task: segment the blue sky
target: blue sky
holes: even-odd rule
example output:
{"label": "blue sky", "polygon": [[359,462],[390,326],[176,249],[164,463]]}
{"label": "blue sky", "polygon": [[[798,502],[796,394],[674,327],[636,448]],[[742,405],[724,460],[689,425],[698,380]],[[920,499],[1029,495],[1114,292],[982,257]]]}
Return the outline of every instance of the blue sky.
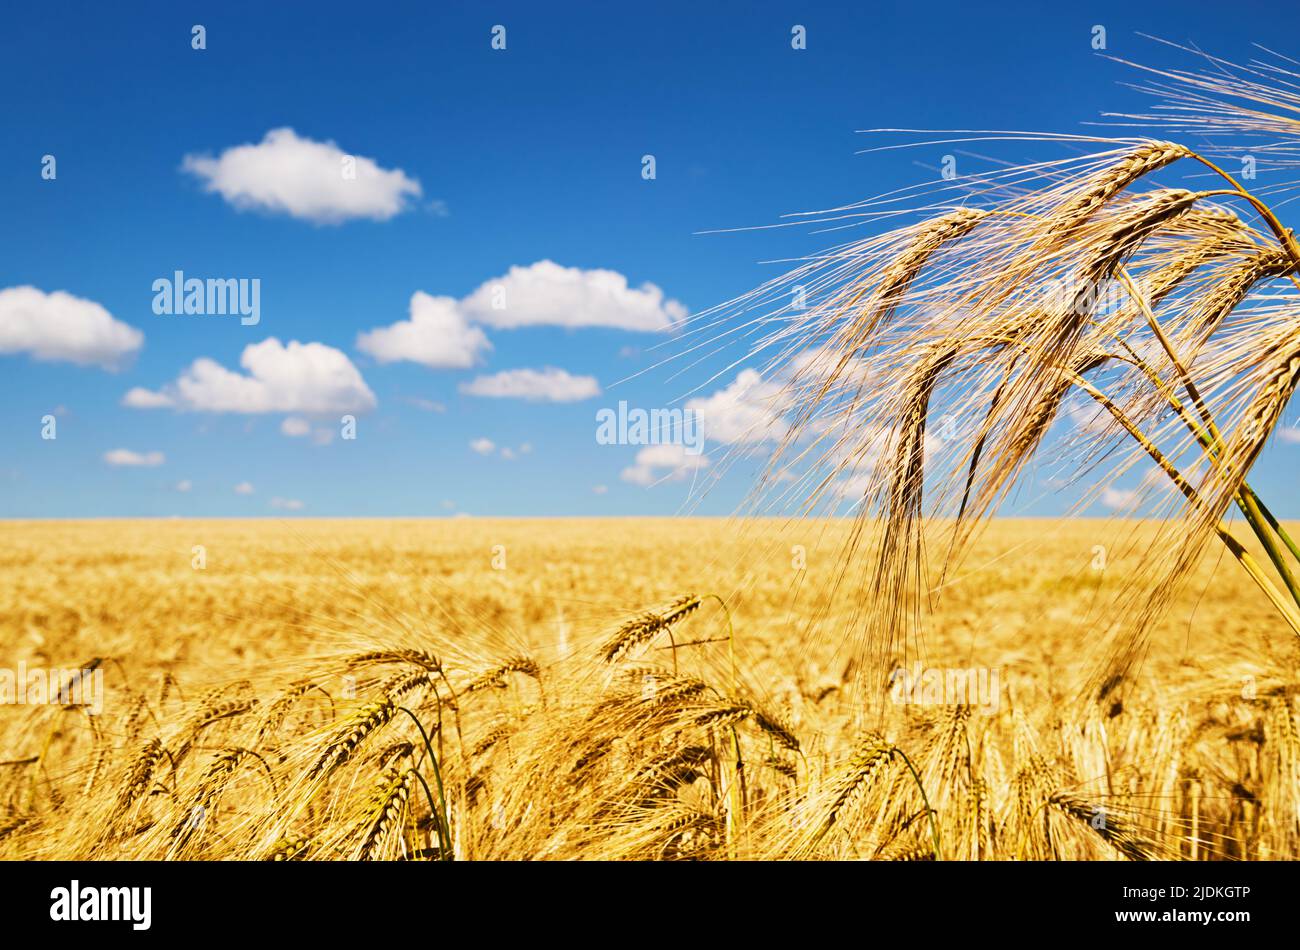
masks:
{"label": "blue sky", "polygon": [[[1141,31],[1199,43],[1228,58],[1249,58],[1251,42],[1299,36],[1300,15],[1292,3],[1099,3],[1052,5],[730,3],[629,5],[572,4],[556,13],[537,4],[169,3],[23,5],[6,9],[0,40],[0,287],[67,292],[76,301],[37,300],[85,320],[92,304],[142,335],[95,340],[77,361],[38,358],[36,342],[0,355],[0,517],[336,515],[587,515],[676,513],[687,501],[691,478],[646,485],[634,475],[637,447],[597,444],[594,413],[605,406],[666,406],[723,368],[705,363],[678,377],[657,369],[615,386],[673,348],[654,322],[717,305],[778,273],[764,261],[810,251],[835,239],[802,230],[704,231],[774,223],[784,213],[829,207],[934,178],[943,148],[855,154],[873,143],[854,130],[874,127],[1017,128],[1072,132],[1104,110],[1139,107],[1143,98],[1118,84],[1134,76],[1091,49],[1091,27],[1104,24],[1111,54],[1165,64],[1176,54],[1136,35]],[[260,322],[245,327],[236,316],[155,314],[153,283],[180,270],[190,277],[260,280]],[[332,147],[365,165],[342,213],[301,185],[259,181],[268,163],[335,159]],[[291,392],[240,364],[256,346],[288,381],[340,360],[350,368],[314,395]],[[1253,480],[1285,515],[1300,445],[1278,442]],[[392,333],[367,348],[357,335],[410,320],[416,292],[450,333],[434,339]],[[738,506],[754,467],[739,466],[690,510],[723,515]],[[529,383],[509,371],[560,369],[527,392],[594,394],[565,401],[474,395]],[[225,368],[195,395],[178,384],[199,359]],[[1046,515],[1069,509],[1073,498],[1033,498],[1020,511]],[[357,439],[341,439],[339,419],[349,398],[357,405]],[[485,302],[501,284],[520,293],[499,316]],[[279,151],[232,153],[280,129]],[[564,284],[558,311],[539,301],[549,279]],[[131,390],[148,391],[164,408],[123,404]],[[40,438],[44,415],[57,415],[57,439]],[[807,49],[791,49],[792,25],[806,26]],[[206,49],[191,49],[192,25],[205,26]],[[491,49],[494,25],[506,27],[506,50]],[[265,342],[320,344],[308,355]],[[55,156],[57,177],[42,178],[43,156]],[[655,179],[642,178],[645,154],[655,156]]]}

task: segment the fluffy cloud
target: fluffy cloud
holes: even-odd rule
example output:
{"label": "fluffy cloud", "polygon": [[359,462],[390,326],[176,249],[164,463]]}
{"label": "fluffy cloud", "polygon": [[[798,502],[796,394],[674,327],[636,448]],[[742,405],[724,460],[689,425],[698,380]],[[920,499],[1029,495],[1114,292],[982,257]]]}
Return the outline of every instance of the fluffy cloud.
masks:
{"label": "fluffy cloud", "polygon": [[98,365],[107,369],[116,369],[142,346],[144,337],[141,331],[117,320],[100,304],[60,291],[46,293],[32,286],[19,286],[0,290],[0,354],[27,353],[37,360],[70,362],[81,365]]}
{"label": "fluffy cloud", "polygon": [[531,401],[565,402],[583,400],[600,394],[601,390],[595,378],[590,376],[575,376],[562,369],[547,367],[541,370],[527,369],[508,370],[492,375],[480,376],[460,386],[460,391],[469,395],[493,398],[516,398]]}
{"label": "fluffy cloud", "polygon": [[757,371],[747,368],[739,373],[733,383],[710,396],[689,400],[684,408],[694,413],[706,439],[724,443],[758,442],[783,438],[789,429],[776,407],[777,398],[781,392],[781,385],[764,381]]}
{"label": "fluffy cloud", "polygon": [[636,331],[657,332],[670,329],[686,318],[687,310],[678,300],[666,299],[661,289],[650,283],[631,289],[625,276],[612,270],[571,268],[546,260],[528,266],[513,266],[505,276],[487,281],[462,300],[416,291],[409,304],[409,319],[360,333],[356,346],[380,362],[412,361],[432,368],[469,368],[492,346],[476,323],[501,328],[542,325],[571,327],[608,327]]}
{"label": "fluffy cloud", "polygon": [[357,412],[373,409],[378,402],[353,363],[340,351],[320,343],[289,342],[286,347],[273,337],[246,347],[239,360],[247,375],[232,371],[207,358],[197,359],[176,381],[157,392],[135,387],[124,396],[123,404],[133,408],[171,407],[184,410],[244,413],[293,412],[312,413]]}
{"label": "fluffy cloud", "polygon": [[183,492],[181,493],[189,492],[192,488],[192,480],[185,479],[176,483],[174,487],[177,492]]}
{"label": "fluffy cloud", "polygon": [[610,327],[627,330],[654,332],[668,330],[685,319],[688,310],[679,301],[666,298],[660,287],[648,282],[637,288],[630,287],[625,276],[613,270],[564,267],[548,259],[527,266],[513,266],[505,276],[484,283],[460,303],[469,318],[488,325],[505,328],[544,324],[571,327]]}
{"label": "fluffy cloud", "polygon": [[873,376],[880,375],[873,372],[870,364],[866,359],[855,357],[845,360],[844,355],[833,347],[815,346],[795,352],[778,370],[777,375],[786,380],[798,380],[803,387],[813,386],[818,388],[834,375],[834,387],[836,391],[870,384]]}
{"label": "fluffy cloud", "polygon": [[[756,444],[784,439],[790,434],[791,425],[783,412],[810,388],[819,389],[832,372],[836,373],[835,391],[871,385],[867,361],[853,358],[841,366],[837,354],[830,350],[815,347],[795,355],[765,378],[758,370],[748,368],[740,371],[731,383],[709,395],[687,400],[684,409],[693,414],[705,439],[724,444]],[[840,423],[810,419],[805,435],[822,435]],[[863,434],[855,429],[846,445],[856,444]],[[838,461],[842,453],[837,449],[830,461]],[[884,434],[882,429],[871,437],[877,441]]]}
{"label": "fluffy cloud", "polygon": [[308,435],[311,431],[311,423],[301,417],[289,416],[282,421],[280,428],[281,433],[292,438],[302,437]]}
{"label": "fluffy cloud", "polygon": [[334,437],[334,432],[331,428],[323,427],[314,428],[309,420],[298,416],[288,416],[281,423],[280,430],[283,435],[292,438],[301,438],[310,436],[312,443],[319,446],[331,444]]}
{"label": "fluffy cloud", "polygon": [[305,506],[301,500],[289,498],[273,497],[269,501],[270,506],[278,510],[291,511],[301,511]]}
{"label": "fluffy cloud", "polygon": [[642,448],[637,454],[634,465],[623,469],[620,477],[625,481],[645,486],[649,486],[662,481],[681,481],[697,471],[707,468],[710,462],[707,456],[690,454],[685,446],[671,442]]}
{"label": "fluffy cloud", "polygon": [[[422,195],[420,183],[399,170],[385,170],[369,158],[347,155],[332,142],[318,142],[298,136],[290,127],[268,131],[261,143],[229,147],[218,156],[185,155],[182,168],[202,180],[206,191],[218,193],[237,209],[254,209],[286,214],[316,223],[339,223],[351,218],[388,219],[408,208],[409,200]],[[350,168],[354,175],[344,174]]]}
{"label": "fluffy cloud", "polygon": [[861,473],[855,473],[841,477],[833,483],[833,492],[838,498],[859,504],[863,501],[866,493],[872,488],[874,480],[871,472]]}
{"label": "fluffy cloud", "polygon": [[152,451],[145,453],[140,453],[124,448],[107,451],[103,457],[104,461],[111,466],[118,467],[155,467],[164,463],[165,457],[163,453],[158,451]]}
{"label": "fluffy cloud", "polygon": [[254,486],[246,481],[238,484],[233,489],[236,494],[245,495],[250,495],[254,493]]}
{"label": "fluffy cloud", "polygon": [[482,353],[492,348],[482,329],[471,326],[453,298],[442,296],[435,297],[418,290],[411,298],[409,307],[410,319],[361,333],[357,339],[357,348],[383,363],[407,360],[433,368],[467,368],[475,365]]}
{"label": "fluffy cloud", "polygon": [[489,456],[496,453],[504,460],[511,461],[531,453],[533,448],[531,443],[526,442],[522,443],[516,448],[505,446],[498,447],[495,442],[485,437],[480,437],[469,443],[471,449],[480,455]]}
{"label": "fluffy cloud", "polygon": [[1119,489],[1107,486],[1102,491],[1100,498],[1101,502],[1104,506],[1113,510],[1125,510],[1135,507],[1139,499],[1137,490]]}
{"label": "fluffy cloud", "polygon": [[127,407],[145,409],[174,407],[175,402],[173,397],[164,392],[157,392],[148,390],[142,387],[133,387],[123,397],[122,404]]}

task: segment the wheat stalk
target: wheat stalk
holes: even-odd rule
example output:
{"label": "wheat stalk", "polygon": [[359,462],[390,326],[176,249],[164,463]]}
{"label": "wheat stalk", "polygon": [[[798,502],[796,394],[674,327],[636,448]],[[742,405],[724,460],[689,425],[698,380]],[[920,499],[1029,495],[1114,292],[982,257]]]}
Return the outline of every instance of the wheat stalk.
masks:
{"label": "wheat stalk", "polygon": [[637,618],[624,624],[601,651],[606,662],[614,662],[638,646],[647,643],[660,633],[669,630],[674,624],[699,608],[702,602],[701,598],[695,595],[686,595],[673,602],[662,612],[644,614]]}

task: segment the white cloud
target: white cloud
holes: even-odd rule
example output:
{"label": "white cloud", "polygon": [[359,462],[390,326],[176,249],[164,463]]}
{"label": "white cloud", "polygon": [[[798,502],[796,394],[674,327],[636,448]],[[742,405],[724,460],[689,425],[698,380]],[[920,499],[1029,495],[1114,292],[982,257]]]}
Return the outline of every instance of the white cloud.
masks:
{"label": "white cloud", "polygon": [[442,403],[426,399],[415,397],[411,397],[404,400],[409,404],[423,411],[429,412],[446,413],[446,406]]}
{"label": "white cloud", "polygon": [[532,444],[527,442],[522,443],[516,448],[505,446],[498,447],[491,439],[483,437],[472,440],[469,444],[471,449],[480,455],[489,456],[496,453],[504,460],[510,461],[532,453]]}
{"label": "white cloud", "polygon": [[661,481],[680,481],[697,471],[706,468],[710,463],[707,455],[691,455],[685,446],[671,442],[642,448],[637,454],[634,465],[623,469],[620,477],[625,481],[645,486],[649,486]]}
{"label": "white cloud", "polygon": [[864,499],[866,492],[872,488],[874,481],[872,473],[870,471],[863,473],[856,473],[841,477],[834,484],[834,493],[838,498],[859,503]]}
{"label": "white cloud", "polygon": [[593,486],[592,492],[597,495],[604,495],[608,493],[608,486],[601,484]]}
{"label": "white cloud", "polygon": [[745,369],[738,374],[733,383],[710,396],[689,400],[684,407],[695,414],[705,438],[722,443],[759,442],[783,438],[789,429],[777,407],[777,398],[781,392],[781,386],[763,380],[760,374],[752,369]]}
{"label": "white cloud", "polygon": [[127,407],[144,409],[161,408],[168,408],[174,405],[173,397],[163,392],[150,391],[142,387],[132,387],[123,397],[122,404]]}
{"label": "white cloud", "polygon": [[269,505],[273,508],[280,510],[291,511],[297,511],[302,510],[305,506],[301,500],[288,498],[272,497],[269,501]]}
{"label": "white cloud", "polygon": [[834,388],[839,389],[869,385],[873,375],[870,364],[866,359],[858,357],[845,358],[835,347],[815,346],[798,351],[778,369],[777,375],[788,380],[800,379],[802,386],[820,386],[833,376],[835,380]]}
{"label": "white cloud", "polygon": [[177,492],[183,492],[181,493],[189,492],[192,488],[192,481],[185,479],[176,483],[174,487]]}
{"label": "white cloud", "polygon": [[1087,402],[1076,401],[1068,407],[1067,414],[1070,421],[1080,433],[1094,435],[1103,435],[1113,431],[1113,417],[1101,406],[1089,399]]}
{"label": "white cloud", "polygon": [[1300,443],[1300,426],[1280,426],[1276,431],[1278,437],[1281,441],[1289,443]]}
{"label": "white cloud", "polygon": [[1128,490],[1105,487],[1102,492],[1100,500],[1104,506],[1116,510],[1133,508],[1138,499],[1138,492],[1134,490]]}
{"label": "white cloud", "polygon": [[378,402],[355,366],[341,351],[320,343],[289,342],[286,347],[273,337],[245,347],[239,362],[248,375],[229,370],[209,358],[198,358],[175,382],[156,392],[137,387],[127,392],[122,404],[134,408],[172,407],[184,410],[244,413],[293,412],[313,413],[360,412],[375,408]]}
{"label": "white cloud", "polygon": [[104,453],[103,459],[107,464],[117,467],[125,466],[130,467],[155,467],[164,463],[165,457],[163,453],[159,451],[140,453],[124,448],[119,448]]}
{"label": "white cloud", "polygon": [[107,369],[118,369],[126,358],[141,348],[144,337],[141,331],[117,320],[100,304],[62,291],[46,293],[32,286],[18,286],[0,290],[0,354],[26,353],[38,360],[71,362],[80,365],[98,365]]}
{"label": "white cloud", "polygon": [[356,344],[358,349],[369,354],[381,363],[410,361],[434,368],[469,368],[477,363],[481,354],[492,348],[482,329],[471,326],[453,298],[444,296],[433,296],[418,290],[411,297],[409,307],[410,319],[358,334]]}
{"label": "white cloud", "polygon": [[300,417],[290,416],[283,420],[280,427],[280,431],[285,435],[292,438],[302,437],[308,435],[311,431],[311,425],[309,421]]}
{"label": "white cloud", "polygon": [[571,327],[610,327],[627,330],[654,332],[668,330],[685,319],[689,311],[678,300],[666,299],[660,287],[648,282],[637,288],[630,287],[625,276],[613,270],[566,267],[549,260],[543,260],[528,266],[513,266],[506,275],[486,282],[461,301],[462,310],[472,319],[491,326],[506,328],[534,325],[551,325]]}
{"label": "white cloud", "polygon": [[[882,461],[890,455],[889,448],[892,437],[891,429],[886,425],[874,422],[856,426],[849,432],[844,431],[844,422],[838,420],[821,426],[821,431],[828,433],[828,444],[821,457],[822,462],[835,466],[836,473],[832,491],[839,498],[861,503],[867,490],[881,487],[876,473]],[[925,463],[929,462],[933,454],[934,443],[927,436],[923,449]]]}
{"label": "white cloud", "polygon": [[[290,127],[268,130],[261,143],[232,146],[216,157],[190,154],[184,157],[182,168],[202,180],[207,191],[217,193],[239,210],[253,209],[285,214],[311,222],[335,224],[353,218],[386,220],[405,210],[423,192],[419,183],[399,169],[385,170],[370,158],[347,155],[331,141],[319,142],[298,136]],[[350,161],[354,176],[345,176]]]}
{"label": "white cloud", "polygon": [[651,332],[669,330],[685,319],[688,310],[678,301],[665,298],[661,289],[650,283],[631,289],[625,276],[611,270],[564,267],[547,259],[528,266],[513,266],[506,275],[485,282],[462,300],[415,291],[409,303],[409,319],[363,332],[357,336],[356,347],[382,363],[411,361],[433,368],[467,368],[475,365],[492,345],[476,323],[502,328],[542,325],[573,327],[604,327]]}
{"label": "white cloud", "polygon": [[233,490],[236,494],[245,495],[250,495],[254,493],[254,486],[250,483],[245,481],[236,485]]}
{"label": "white cloud", "polygon": [[574,376],[564,370],[546,366],[543,370],[527,369],[508,370],[492,375],[480,376],[468,383],[461,384],[460,391],[470,395],[494,398],[516,398],[532,401],[566,402],[586,399],[600,394],[601,390],[595,378],[590,376]]}

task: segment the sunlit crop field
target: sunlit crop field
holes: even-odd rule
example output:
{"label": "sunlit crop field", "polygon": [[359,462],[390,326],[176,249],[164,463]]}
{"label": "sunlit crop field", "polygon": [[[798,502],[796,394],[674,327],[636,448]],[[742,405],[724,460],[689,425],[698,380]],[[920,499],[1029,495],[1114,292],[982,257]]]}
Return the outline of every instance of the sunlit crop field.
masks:
{"label": "sunlit crop field", "polygon": [[[848,523],[821,521],[447,519],[390,521],[136,521],[9,523],[0,526],[0,668],[94,672],[103,690],[88,700],[0,706],[0,853],[3,857],[392,859],[639,858],[1121,859],[1297,857],[1300,753],[1297,643],[1233,561],[1201,563],[1157,630],[1138,673],[1102,703],[1084,693],[1104,651],[1102,622],[1147,529],[1103,520],[995,521],[935,590],[923,637],[892,658],[918,688],[903,691],[866,660],[858,635],[862,572],[845,553]],[[927,672],[971,674],[969,696],[926,686]]]}

